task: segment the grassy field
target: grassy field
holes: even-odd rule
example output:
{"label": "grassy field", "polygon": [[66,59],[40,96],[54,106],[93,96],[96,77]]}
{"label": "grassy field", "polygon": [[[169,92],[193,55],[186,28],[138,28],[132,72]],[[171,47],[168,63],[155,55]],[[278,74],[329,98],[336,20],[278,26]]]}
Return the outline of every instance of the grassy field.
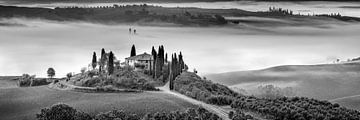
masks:
{"label": "grassy field", "polygon": [[17,87],[17,78],[20,76],[0,76],[0,89],[9,88],[13,88]]}
{"label": "grassy field", "polygon": [[360,110],[360,95],[355,95],[357,96],[351,96],[339,99],[334,100],[330,100],[332,101],[330,102],[337,103],[343,106],[351,109]]}
{"label": "grassy field", "polygon": [[219,74],[207,75],[208,79],[233,87],[241,88],[250,91],[256,89],[260,85],[264,85],[271,84],[280,87],[292,87],[295,91],[297,96],[303,96],[320,99],[326,99],[328,100],[333,99],[360,94],[359,84],[360,74],[360,63],[354,64],[336,64],[314,65],[297,65],[282,66],[274,67],[262,70],[233,72]]}
{"label": "grassy field", "polygon": [[114,109],[122,109],[129,113],[135,113],[141,115],[143,115],[148,112],[165,112],[179,110],[184,110],[190,107],[197,107],[192,104],[168,94],[161,92],[153,92],[131,93],[86,93],[67,91],[57,90],[51,89],[46,86],[41,86],[37,87],[15,88],[0,89],[0,118],[3,120],[31,120],[35,118],[35,114],[39,112],[41,108],[47,107],[53,104],[61,102],[68,104],[73,107],[82,111],[94,114],[107,111]]}

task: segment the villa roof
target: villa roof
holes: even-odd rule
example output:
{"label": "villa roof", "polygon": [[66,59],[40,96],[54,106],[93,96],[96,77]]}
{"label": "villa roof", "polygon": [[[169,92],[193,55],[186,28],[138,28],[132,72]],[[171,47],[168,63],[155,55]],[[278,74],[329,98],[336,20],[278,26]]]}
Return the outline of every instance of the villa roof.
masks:
{"label": "villa roof", "polygon": [[145,53],[130,57],[124,58],[127,60],[139,60],[137,61],[146,60],[153,60],[153,56],[149,54],[148,55],[145,51]]}

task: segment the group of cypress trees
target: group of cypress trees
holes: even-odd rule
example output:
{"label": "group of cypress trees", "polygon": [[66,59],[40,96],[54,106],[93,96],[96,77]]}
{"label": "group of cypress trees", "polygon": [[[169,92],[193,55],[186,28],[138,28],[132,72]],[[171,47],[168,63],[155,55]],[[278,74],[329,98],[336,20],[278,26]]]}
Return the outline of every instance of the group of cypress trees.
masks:
{"label": "group of cypress trees", "polygon": [[186,65],[183,60],[183,56],[181,52],[180,53],[177,57],[177,54],[176,53],[172,54],[172,59],[169,67],[170,71],[169,77],[170,83],[170,90],[173,90],[174,88],[174,81],[178,75],[180,75],[183,71],[184,70],[186,69]]}
{"label": "group of cypress trees", "polygon": [[186,65],[185,64],[183,60],[183,56],[181,52],[180,53],[179,55],[176,55],[176,53],[172,54],[171,62],[169,61],[168,60],[168,54],[166,53],[165,52],[163,45],[162,45],[158,47],[158,51],[156,51],[154,46],[153,45],[152,50],[153,62],[150,63],[150,76],[151,74],[153,78],[156,79],[162,76],[163,82],[166,82],[167,79],[170,79],[171,84],[172,82],[177,76],[181,74],[181,73],[185,68]]}
{"label": "group of cypress trees", "polygon": [[154,78],[159,78],[162,74],[163,76],[164,71],[165,71],[164,67],[166,62],[167,62],[165,58],[165,53],[164,48],[161,44],[161,46],[159,46],[158,51],[156,51],[154,45],[152,48],[152,53],[151,53],[153,57],[153,61],[151,65],[150,63],[150,73],[153,77]]}
{"label": "group of cypress trees", "polygon": [[103,73],[105,73],[104,69],[107,68],[107,72],[109,75],[113,74],[114,70],[114,58],[115,58],[113,53],[111,50],[109,54],[106,53],[104,48],[102,48],[101,52],[101,56],[99,62],[97,62],[97,57],[96,52],[93,53],[92,64],[91,64],[93,69],[95,69],[99,64],[99,71],[100,75]]}

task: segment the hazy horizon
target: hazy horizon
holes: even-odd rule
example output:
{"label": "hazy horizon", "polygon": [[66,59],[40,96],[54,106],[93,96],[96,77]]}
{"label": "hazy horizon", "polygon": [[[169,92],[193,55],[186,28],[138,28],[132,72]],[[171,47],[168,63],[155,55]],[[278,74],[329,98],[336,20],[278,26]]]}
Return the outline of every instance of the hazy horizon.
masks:
{"label": "hazy horizon", "polygon": [[[56,69],[56,77],[64,77],[67,72],[74,72],[78,73],[82,67],[87,67],[91,60],[91,56],[94,51],[99,54],[102,47],[108,51],[112,50],[115,54],[117,58],[123,62],[125,57],[129,57],[131,44],[135,44],[137,49],[137,53],[150,52],[152,46],[164,45],[166,52],[171,53],[177,51],[183,51],[185,61],[189,64],[191,72],[195,67],[201,75],[212,73],[217,73],[244,70],[249,70],[260,69],[280,65],[299,65],[329,63],[337,58],[344,59],[358,57],[360,52],[358,45],[360,41],[356,40],[360,37],[357,33],[360,29],[360,25],[348,25],[344,24],[334,25],[329,25],[322,28],[312,27],[277,27],[277,29],[272,29],[272,27],[259,27],[243,25],[232,27],[161,27],[134,25],[103,25],[86,23],[64,22],[58,22],[37,20],[10,19],[12,20],[1,20],[5,23],[17,24],[17,26],[0,26],[1,45],[0,50],[4,52],[0,56],[1,76],[8,75],[20,75],[24,73],[35,74],[38,76],[45,77],[47,68],[52,67]],[[129,26],[137,29],[138,35],[129,34]]]}

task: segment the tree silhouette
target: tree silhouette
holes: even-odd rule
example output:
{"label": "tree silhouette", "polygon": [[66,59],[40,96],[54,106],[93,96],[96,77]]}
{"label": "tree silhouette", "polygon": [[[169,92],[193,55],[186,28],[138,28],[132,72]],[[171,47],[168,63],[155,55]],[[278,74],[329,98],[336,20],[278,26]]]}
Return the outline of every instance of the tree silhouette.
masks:
{"label": "tree silhouette", "polygon": [[48,68],[47,72],[48,76],[48,77],[53,78],[55,76],[55,72],[54,68],[50,68],[52,67]]}
{"label": "tree silhouette", "polygon": [[184,65],[183,56],[181,52],[180,51],[179,58],[179,64],[180,68],[179,66],[180,73],[185,67],[185,63]]}
{"label": "tree silhouette", "polygon": [[168,62],[168,54],[166,52],[165,57],[165,62]]}
{"label": "tree silhouette", "polygon": [[113,55],[112,50],[109,55],[108,64],[107,69],[108,67],[108,73],[109,75],[113,74],[114,70],[114,53]]}
{"label": "tree silhouette", "polygon": [[96,52],[94,52],[93,55],[92,61],[92,65],[93,69],[95,69],[97,65],[97,59]]}
{"label": "tree silhouette", "polygon": [[73,76],[71,72],[70,72],[66,74],[67,80],[68,82],[72,76]]}
{"label": "tree silhouette", "polygon": [[131,49],[131,52],[130,57],[135,56],[136,56],[136,49],[134,44]]}
{"label": "tree silhouette", "polygon": [[105,60],[106,56],[105,57],[106,52],[105,54],[105,50],[103,47],[101,51],[101,56],[99,64],[100,65],[99,68],[99,72],[101,72],[105,64]]}
{"label": "tree silhouette", "polygon": [[153,45],[152,50],[153,61],[152,72],[153,78],[155,78],[155,68],[156,64],[154,63],[156,63],[157,53]]}

